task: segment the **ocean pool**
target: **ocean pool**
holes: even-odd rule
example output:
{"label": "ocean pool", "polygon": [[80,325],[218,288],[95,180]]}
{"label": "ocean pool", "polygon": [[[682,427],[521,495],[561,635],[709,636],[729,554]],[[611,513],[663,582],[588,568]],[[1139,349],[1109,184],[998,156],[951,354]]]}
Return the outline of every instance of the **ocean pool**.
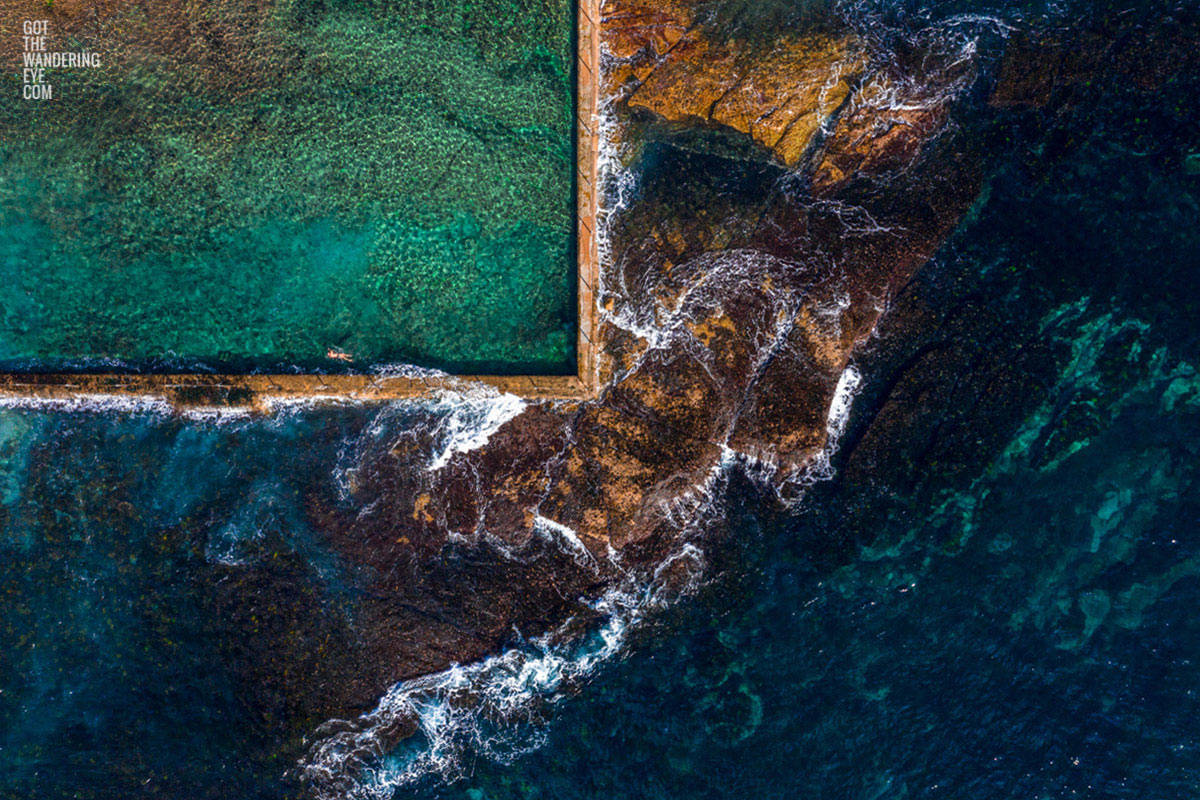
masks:
{"label": "ocean pool", "polygon": [[[407,362],[462,373],[568,374],[575,371],[574,12],[572,0],[288,1],[225,0],[215,3],[17,2],[0,11],[5,64],[42,63],[39,52],[89,55],[35,76],[12,68],[0,80],[0,370],[9,371],[285,372],[370,369]],[[29,20],[46,22],[45,51],[19,33]],[[25,99],[23,88],[33,82],[52,88],[52,100]]]}

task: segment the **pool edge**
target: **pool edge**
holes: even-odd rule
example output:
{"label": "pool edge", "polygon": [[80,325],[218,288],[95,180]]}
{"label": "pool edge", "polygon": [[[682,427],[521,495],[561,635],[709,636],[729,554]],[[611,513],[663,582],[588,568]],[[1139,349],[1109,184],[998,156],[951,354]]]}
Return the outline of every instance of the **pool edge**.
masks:
{"label": "pool edge", "polygon": [[461,389],[464,384],[482,384],[529,399],[572,400],[591,397],[598,387],[597,326],[596,298],[599,279],[599,259],[596,226],[598,196],[597,179],[600,138],[598,110],[601,0],[576,0],[576,174],[577,308],[576,375],[454,375],[418,377],[363,374],[355,375],[289,374],[228,374],[0,373],[0,399],[37,402],[76,401],[112,397],[163,401],[175,407],[244,407],[269,411],[274,405],[302,402],[339,402],[368,403],[423,396],[435,391]]}

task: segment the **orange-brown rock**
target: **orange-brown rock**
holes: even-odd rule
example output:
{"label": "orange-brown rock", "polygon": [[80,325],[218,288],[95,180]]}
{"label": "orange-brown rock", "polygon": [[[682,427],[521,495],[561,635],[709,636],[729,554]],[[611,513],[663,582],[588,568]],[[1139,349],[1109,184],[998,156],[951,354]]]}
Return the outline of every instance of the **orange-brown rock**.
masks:
{"label": "orange-brown rock", "polygon": [[852,85],[866,67],[862,46],[854,37],[819,34],[781,39],[770,51],[748,59],[737,42],[713,43],[699,37],[673,47],[628,98],[630,107],[645,109],[670,122],[712,124],[745,134],[770,151],[780,163],[793,168],[800,163],[821,126],[832,118],[851,93]]}
{"label": "orange-brown rock", "polygon": [[603,5],[602,34],[604,49],[609,61],[605,76],[606,92],[613,96],[621,96],[622,92],[634,87],[647,76],[667,53],[685,39],[693,42],[700,36],[695,27],[692,5],[684,0],[611,0]]}
{"label": "orange-brown rock", "polygon": [[778,161],[792,168],[800,162],[820,128],[846,100],[866,65],[865,47],[853,34],[816,32],[805,35],[791,34],[779,38],[767,49],[749,47],[743,40],[720,38],[698,23],[695,5],[677,0],[616,0],[605,5],[603,42],[610,59],[608,78],[610,91],[624,98],[630,107],[644,109],[672,123],[715,125],[746,135],[772,153]]}
{"label": "orange-brown rock", "polygon": [[938,83],[901,79],[882,71],[873,76],[857,91],[848,107],[839,117],[836,125],[824,145],[820,160],[812,179],[813,193],[824,195],[836,190],[856,174],[876,175],[900,169],[912,162],[926,142],[935,135],[946,119],[951,92]]}
{"label": "orange-brown rock", "polygon": [[607,53],[621,62],[650,61],[665,54],[693,29],[694,21],[691,5],[680,0],[613,0],[604,5],[603,32]]}

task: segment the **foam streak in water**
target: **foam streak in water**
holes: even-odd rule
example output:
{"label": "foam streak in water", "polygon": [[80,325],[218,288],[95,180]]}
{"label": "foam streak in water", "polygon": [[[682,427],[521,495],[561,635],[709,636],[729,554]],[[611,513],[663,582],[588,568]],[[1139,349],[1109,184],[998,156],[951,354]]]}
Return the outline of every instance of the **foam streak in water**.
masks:
{"label": "foam streak in water", "polygon": [[[703,554],[695,545],[683,544],[647,578],[630,574],[590,605],[602,622],[591,633],[580,635],[578,621],[570,620],[553,632],[486,660],[400,683],[391,689],[371,712],[323,738],[301,764],[301,778],[323,800],[384,800],[393,796],[395,790],[431,777],[449,780],[464,774],[467,753],[475,753],[505,764],[539,746],[544,741],[543,711],[566,695],[564,690],[593,674],[596,669],[622,652],[631,634],[650,615],[695,588],[704,564]],[[411,731],[408,746],[392,749],[396,730]]]}
{"label": "foam streak in water", "polygon": [[[349,721],[331,721],[318,731],[319,739],[299,765],[299,777],[321,799],[380,800],[392,797],[396,790],[429,779],[452,780],[463,775],[473,754],[504,764],[539,747],[545,740],[544,714],[605,663],[620,655],[632,637],[658,612],[700,588],[706,560],[698,541],[708,522],[723,511],[723,499],[732,471],[747,466],[732,450],[724,447],[721,456],[698,484],[684,491],[662,509],[663,517],[679,528],[674,549],[649,572],[624,569],[611,549],[607,565],[620,577],[596,600],[588,604],[597,618],[586,621],[571,619],[549,633],[480,662],[401,682],[390,689],[371,712]],[[830,474],[829,460],[847,424],[851,405],[863,378],[852,365],[841,376],[828,413],[826,446],[806,471],[800,483],[807,485]],[[572,529],[539,515],[534,522],[535,528],[591,567],[601,567]],[[749,477],[763,481],[767,475],[749,471]]]}

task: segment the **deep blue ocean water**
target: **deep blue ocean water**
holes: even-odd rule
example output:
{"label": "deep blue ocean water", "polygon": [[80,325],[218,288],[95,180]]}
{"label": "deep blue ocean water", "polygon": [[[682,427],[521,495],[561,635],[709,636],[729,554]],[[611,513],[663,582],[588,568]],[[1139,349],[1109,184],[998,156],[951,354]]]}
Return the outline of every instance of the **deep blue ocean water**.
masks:
{"label": "deep blue ocean water", "polygon": [[[433,777],[397,796],[424,798],[729,798],[1188,798],[1200,795],[1200,452],[1200,353],[1195,298],[1200,295],[1200,178],[1187,166],[1200,141],[1193,129],[1196,80],[1186,75],[1150,97],[1109,86],[1089,107],[1051,122],[1024,119],[992,133],[1014,152],[996,166],[975,209],[910,290],[957,322],[962,378],[939,401],[936,422],[913,418],[883,459],[870,434],[887,383],[903,359],[888,350],[903,332],[886,329],[857,363],[865,378],[832,479],[819,485],[789,514],[769,513],[754,486],[736,479],[725,502],[724,537],[700,593],[641,629],[624,653],[548,709],[539,747],[504,764],[467,754],[466,776],[448,783]],[[180,419],[151,409],[75,410],[13,407],[0,414],[0,798],[281,798],[293,795],[294,744],[275,737],[277,716],[287,714],[285,676],[233,674],[268,632],[257,627],[272,611],[237,605],[226,592],[248,562],[293,579],[315,620],[353,606],[352,577],[305,514],[314,500],[338,506],[338,482],[374,412],[368,409],[300,409],[265,420]],[[1007,400],[1003,415],[983,403],[990,375],[1028,374],[1031,389]],[[921,14],[929,18],[985,8],[959,3]],[[292,620],[303,647],[320,652],[299,617]],[[244,704],[244,684],[257,680],[258,706]],[[1011,359],[1012,354],[1045,349],[1035,364]],[[1046,144],[1040,130],[1067,132]]]}

